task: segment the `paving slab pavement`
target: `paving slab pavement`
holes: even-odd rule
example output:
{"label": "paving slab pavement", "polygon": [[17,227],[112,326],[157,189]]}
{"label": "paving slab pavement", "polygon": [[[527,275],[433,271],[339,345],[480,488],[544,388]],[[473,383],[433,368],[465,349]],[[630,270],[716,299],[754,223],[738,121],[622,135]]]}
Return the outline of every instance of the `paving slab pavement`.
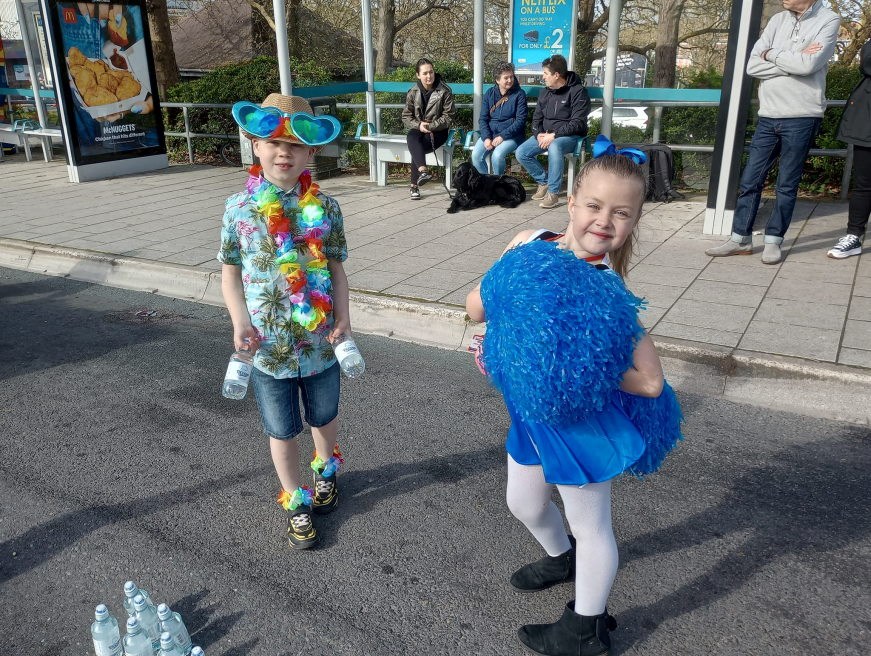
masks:
{"label": "paving slab pavement", "polygon": [[[724,370],[773,368],[791,375],[871,381],[871,260],[865,255],[837,262],[824,256],[846,226],[847,204],[800,200],[784,245],[785,261],[773,266],[761,264],[761,242],[753,256],[710,258],[703,251],[724,238],[702,235],[705,204],[700,200],[645,204],[637,251],[626,283],[649,303],[641,318],[662,349],[675,357],[715,364]],[[1,164],[0,265],[220,305],[220,266],[216,259],[224,198],[243,188],[245,172],[231,168],[182,165],[146,174],[81,184],[68,183],[64,161],[26,163],[22,157],[9,157]],[[529,201],[514,209],[491,207],[447,215],[448,196],[436,180],[423,188],[421,201],[412,201],[402,180],[379,188],[362,176],[344,176],[322,181],[323,190],[340,200],[350,252],[346,267],[351,287],[354,323],[356,330],[455,349],[463,348],[482,327],[468,322],[463,309],[464,298],[516,232],[529,228],[563,229],[567,220],[565,204],[548,211]],[[761,208],[760,222],[769,211]]]}

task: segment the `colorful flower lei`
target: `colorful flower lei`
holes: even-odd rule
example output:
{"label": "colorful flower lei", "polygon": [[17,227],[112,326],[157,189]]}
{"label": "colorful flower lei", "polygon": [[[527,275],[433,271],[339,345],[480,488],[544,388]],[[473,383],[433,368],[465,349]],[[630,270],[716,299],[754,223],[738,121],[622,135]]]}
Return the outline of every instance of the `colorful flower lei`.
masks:
{"label": "colorful flower lei", "polygon": [[339,469],[340,465],[344,463],[344,459],[340,451],[339,445],[335,444],[332,456],[328,460],[324,460],[315,450],[311,464],[311,468],[314,472],[319,474],[324,477],[329,477],[336,473]]}
{"label": "colorful flower lei", "polygon": [[302,486],[295,489],[292,493],[282,489],[277,498],[277,503],[283,507],[286,511],[291,511],[295,510],[301,506],[312,506],[313,496],[313,492],[311,488],[306,486]]}
{"label": "colorful flower lei", "polygon": [[[276,247],[276,265],[289,284],[289,301],[293,304],[292,319],[311,333],[325,325],[329,314],[332,310],[331,278],[323,248],[323,238],[330,226],[321,202],[317,196],[319,189],[317,183],[312,181],[310,170],[304,170],[299,179],[300,190],[296,223],[303,235],[294,237],[291,231],[291,220],[286,216],[281,199],[282,190],[261,176],[262,167],[256,165],[251,167],[246,188],[254,201],[258,212],[266,221],[268,233],[273,237]],[[307,255],[311,258],[304,265],[300,260],[302,255]]]}

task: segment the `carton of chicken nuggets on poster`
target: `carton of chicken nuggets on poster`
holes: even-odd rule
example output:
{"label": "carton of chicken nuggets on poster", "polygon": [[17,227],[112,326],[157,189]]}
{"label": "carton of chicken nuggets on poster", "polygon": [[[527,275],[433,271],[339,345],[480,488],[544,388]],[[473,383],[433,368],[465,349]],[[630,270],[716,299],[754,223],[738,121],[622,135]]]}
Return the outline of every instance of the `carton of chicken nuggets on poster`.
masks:
{"label": "carton of chicken nuggets on poster", "polygon": [[67,54],[68,67],[73,89],[77,93],[80,104],[94,119],[130,110],[133,105],[145,99],[146,94],[141,84],[130,70],[126,59],[116,51],[108,62],[102,59],[88,59],[77,47],[71,47]]}

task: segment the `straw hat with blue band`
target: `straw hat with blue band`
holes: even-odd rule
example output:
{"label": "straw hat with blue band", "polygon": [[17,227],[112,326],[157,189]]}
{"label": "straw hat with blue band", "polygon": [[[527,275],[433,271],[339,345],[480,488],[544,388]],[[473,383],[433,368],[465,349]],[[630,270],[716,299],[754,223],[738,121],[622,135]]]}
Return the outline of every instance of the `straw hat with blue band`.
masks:
{"label": "straw hat with blue band", "polygon": [[248,138],[279,139],[312,147],[325,145],[340,136],[342,129],[341,123],[334,117],[329,115],[314,115],[310,104],[303,98],[278,94],[271,94],[259,105],[245,101],[236,102],[232,108],[233,118]]}

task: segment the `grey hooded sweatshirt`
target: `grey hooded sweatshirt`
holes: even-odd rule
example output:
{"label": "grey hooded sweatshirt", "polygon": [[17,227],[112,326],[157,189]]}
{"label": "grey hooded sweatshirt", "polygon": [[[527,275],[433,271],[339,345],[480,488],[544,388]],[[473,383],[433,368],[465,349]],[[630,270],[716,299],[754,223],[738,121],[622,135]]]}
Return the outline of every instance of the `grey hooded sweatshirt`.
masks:
{"label": "grey hooded sweatshirt", "polygon": [[[828,8],[823,6],[822,0],[818,0],[799,17],[791,11],[782,11],[771,18],[752,50],[747,66],[747,73],[761,80],[758,91],[759,103],[759,116],[773,118],[821,117],[825,109],[825,88],[828,63],[834,52],[841,19]],[[802,54],[803,50],[813,43],[820,43],[823,48],[814,54]]]}

